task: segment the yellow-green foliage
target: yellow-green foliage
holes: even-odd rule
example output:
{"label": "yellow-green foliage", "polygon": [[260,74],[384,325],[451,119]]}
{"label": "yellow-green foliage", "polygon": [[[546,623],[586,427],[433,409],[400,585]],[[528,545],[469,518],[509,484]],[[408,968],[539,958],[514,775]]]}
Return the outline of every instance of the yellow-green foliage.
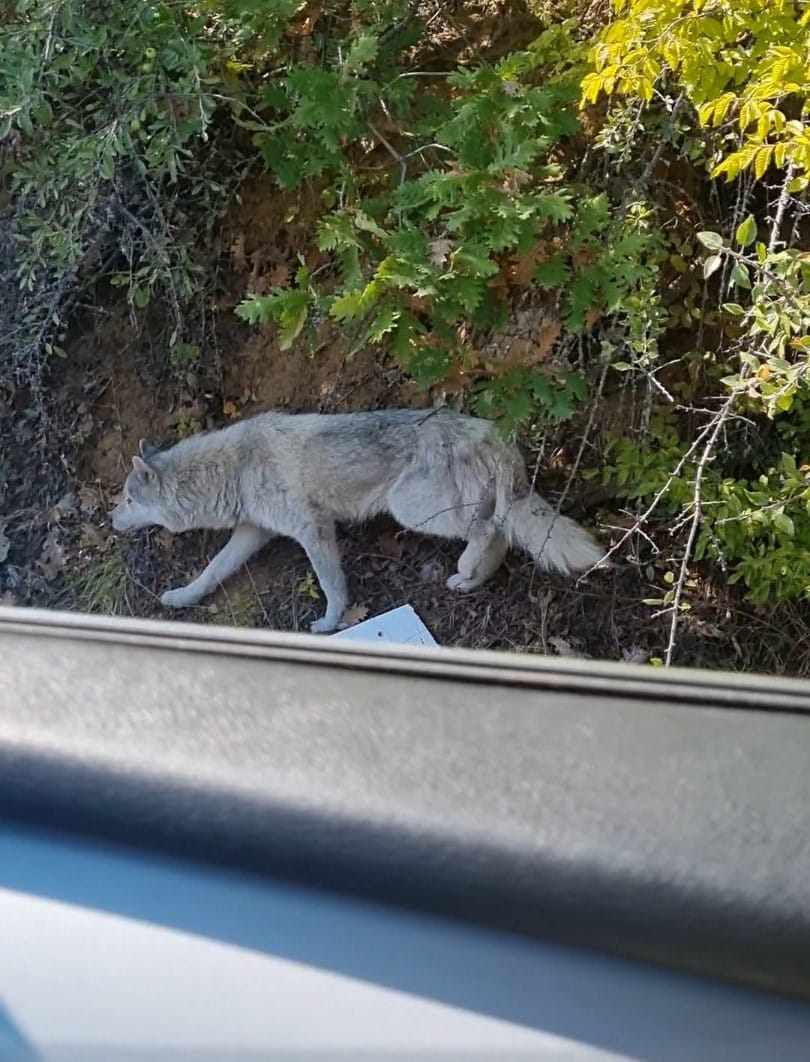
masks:
{"label": "yellow-green foliage", "polygon": [[712,174],[732,179],[749,167],[759,179],[771,165],[793,169],[793,191],[807,186],[810,174],[810,5],[802,0],[612,0],[616,18],[600,34],[591,51],[593,70],[582,81],[583,104],[597,100],[601,93],[635,96],[650,102],[656,87],[668,75],[695,107],[703,127],[735,130],[735,148],[716,163]]}

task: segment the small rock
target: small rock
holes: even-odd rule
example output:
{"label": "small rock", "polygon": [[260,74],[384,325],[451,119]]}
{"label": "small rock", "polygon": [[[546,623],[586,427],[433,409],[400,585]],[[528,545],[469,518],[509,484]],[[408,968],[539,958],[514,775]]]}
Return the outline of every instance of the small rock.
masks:
{"label": "small rock", "polygon": [[548,639],[549,642],[556,651],[559,656],[574,659],[589,659],[588,654],[577,649],[567,640],[559,636],[553,636]]}
{"label": "small rock", "polygon": [[633,646],[628,649],[622,649],[622,658],[624,662],[635,664],[646,664],[649,660],[651,654],[637,646]]}
{"label": "small rock", "polygon": [[430,583],[442,581],[444,577],[444,572],[442,567],[437,561],[428,561],[421,566],[419,573],[419,578],[422,583]]}

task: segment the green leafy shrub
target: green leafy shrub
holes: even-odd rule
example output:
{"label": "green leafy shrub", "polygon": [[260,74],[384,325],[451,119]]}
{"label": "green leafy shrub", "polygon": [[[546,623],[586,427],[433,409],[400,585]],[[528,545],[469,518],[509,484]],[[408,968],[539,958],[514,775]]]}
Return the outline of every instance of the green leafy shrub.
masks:
{"label": "green leafy shrub", "polygon": [[[313,277],[303,266],[293,284],[247,300],[239,311],[247,321],[276,321],[281,345],[288,346],[322,313],[354,329],[357,341],[387,346],[422,387],[438,383],[462,365],[470,366],[476,404],[516,425],[538,409],[557,419],[568,416],[584,392],[584,379],[553,354],[604,317],[620,317],[639,334],[646,330],[639,313],[655,283],[655,232],[630,212],[616,213],[605,193],[579,186],[565,160],[579,134],[577,107],[582,49],[572,20],[543,30],[531,46],[500,59],[437,74],[417,68],[421,28],[407,0],[311,5],[294,1],[213,0],[197,10],[163,2],[108,11],[89,0],[20,0],[2,30],[0,136],[16,144],[7,172],[14,205],[14,240],[25,249],[13,265],[29,342],[3,353],[4,365],[27,372],[21,349],[57,354],[71,299],[103,276],[123,289],[135,315],[157,298],[170,310],[169,345],[185,361],[184,307],[204,286],[199,236],[226,207],[243,163],[226,182],[229,128],[237,138],[236,159],[252,164],[245,135],[282,190],[318,180],[325,191],[316,240],[334,267]],[[547,326],[535,348],[520,358],[477,357],[473,349],[505,323],[516,298],[529,290],[545,298]]]}
{"label": "green leafy shrub", "polygon": [[[691,351],[689,364],[701,366],[701,390],[688,386],[678,392],[703,409],[704,424],[697,436],[685,432],[686,419],[668,421],[665,446],[657,435],[614,440],[604,478],[678,528],[695,525],[690,540],[694,560],[711,559],[729,570],[729,583],[742,582],[751,601],[758,603],[810,596],[810,472],[806,452],[810,387],[810,255],[795,246],[810,163],[810,67],[810,12],[787,0],[773,4],[712,0],[699,4],[653,0],[614,0],[615,19],[598,34],[591,50],[592,70],[582,80],[582,104],[592,104],[602,94],[654,108],[663,100],[673,115],[684,101],[691,110],[679,132],[683,152],[728,181],[747,176],[724,232],[703,227],[692,233],[703,248],[701,305],[690,312],[713,333],[709,344]],[[762,188],[758,210],[746,214],[744,204],[751,202],[750,179],[761,180],[776,169],[782,171],[774,194]],[[684,271],[698,264],[682,261]]]}
{"label": "green leafy shrub", "polygon": [[771,165],[795,171],[790,191],[806,188],[810,175],[810,131],[806,122],[810,111],[810,9],[800,0],[737,0],[700,0],[613,0],[614,19],[598,36],[591,51],[594,69],[582,79],[583,100],[595,101],[601,93],[637,97],[649,103],[663,81],[672,80],[697,110],[700,125],[726,133],[718,147],[711,173],[733,179],[748,168],[760,179]]}
{"label": "green leafy shrub", "polygon": [[[728,584],[742,583],[747,601],[758,604],[810,597],[810,463],[798,467],[793,455],[784,451],[775,464],[767,464],[755,478],[723,474],[724,461],[719,458],[704,477],[700,489],[701,523],[693,558],[696,562],[711,561],[714,572],[727,572]],[[641,446],[625,437],[611,441],[601,473],[604,482],[615,485],[617,496],[646,506],[660,497],[651,517],[653,527],[658,523],[671,527],[689,519],[696,500],[695,464],[689,460],[689,447],[678,439],[678,431],[670,426],[659,441]],[[658,431],[666,417],[657,420]]]}
{"label": "green leafy shrub", "polygon": [[[252,125],[262,156],[282,187],[295,187],[305,180],[326,175],[339,185],[337,200],[319,221],[318,247],[332,256],[336,274],[318,285],[302,268],[293,287],[250,298],[237,311],[249,322],[276,321],[282,345],[290,345],[316,314],[361,327],[362,341],[387,345],[418,383],[426,387],[443,380],[459,365],[471,366],[478,379],[472,402],[482,413],[501,416],[510,428],[539,411],[559,420],[569,416],[584,392],[583,377],[557,366],[542,342],[518,364],[490,359],[481,367],[469,341],[503,326],[516,288],[548,293],[549,318],[559,321],[562,340],[588,329],[602,316],[638,317],[637,292],[654,278],[656,238],[636,211],[617,218],[606,195],[589,193],[570,182],[560,152],[579,131],[576,109],[579,87],[573,71],[580,52],[568,24],[543,32],[531,47],[492,64],[454,71],[437,88],[420,86],[397,63],[396,47],[358,22],[378,7],[358,3],[352,35],[331,40],[326,56],[293,67],[263,95],[262,104],[273,111],[265,129]],[[364,146],[386,148],[393,176],[364,178],[352,155]],[[379,130],[393,116],[409,130],[408,142],[395,147]]]}
{"label": "green leafy shrub", "polygon": [[[144,308],[155,294],[165,301],[172,314],[171,344],[179,343],[182,326],[181,305],[198,290],[200,271],[196,247],[202,219],[209,223],[226,204],[223,187],[211,174],[222,160],[217,149],[202,166],[199,148],[206,143],[217,111],[222,109],[215,28],[210,19],[170,2],[109,6],[88,0],[21,0],[5,12],[0,38],[0,144],[5,145],[3,175],[11,201],[3,225],[14,251],[0,260],[7,300],[5,314],[14,343],[0,346],[0,373],[31,381],[58,347],[74,298],[102,276],[123,288],[134,311]],[[180,200],[196,204],[193,219]]]}

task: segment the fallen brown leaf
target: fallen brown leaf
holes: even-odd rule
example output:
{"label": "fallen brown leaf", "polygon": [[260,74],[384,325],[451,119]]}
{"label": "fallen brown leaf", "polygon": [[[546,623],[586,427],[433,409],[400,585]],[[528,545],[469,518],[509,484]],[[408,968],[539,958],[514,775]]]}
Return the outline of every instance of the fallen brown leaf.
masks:
{"label": "fallen brown leaf", "polygon": [[91,513],[101,506],[101,502],[97,490],[85,484],[79,489],[77,497],[79,509],[83,513]]}
{"label": "fallen brown leaf", "polygon": [[547,254],[547,250],[544,245],[538,244],[534,249],[523,255],[510,257],[508,266],[510,278],[515,285],[525,287],[531,282],[536,268],[539,263]]}
{"label": "fallen brown leaf", "polygon": [[81,436],[86,438],[91,432],[95,422],[93,417],[90,413],[86,413],[77,424],[77,431]]}
{"label": "fallen brown leaf", "polygon": [[600,319],[602,315],[600,310],[593,308],[586,311],[584,322],[584,329],[586,333],[589,333]]}
{"label": "fallen brown leaf", "polygon": [[341,627],[345,626],[348,627],[353,626],[367,618],[369,613],[369,609],[367,605],[361,604],[354,604],[345,610],[342,618]]}
{"label": "fallen brown leaf", "polygon": [[298,23],[294,23],[288,26],[287,32],[290,36],[297,37],[306,37],[311,36],[321,14],[320,8],[316,7],[314,11]]}
{"label": "fallen brown leaf", "polygon": [[456,394],[463,391],[470,386],[471,381],[469,376],[465,367],[461,365],[456,365],[448,375],[439,383],[435,387],[446,394]]}
{"label": "fallen brown leaf", "polygon": [[451,241],[445,238],[440,238],[435,240],[429,245],[431,261],[438,267],[443,266],[446,262],[453,245]]}
{"label": "fallen brown leaf", "polygon": [[378,538],[377,546],[380,552],[385,556],[397,560],[401,558],[404,547],[404,541],[398,536],[392,533],[385,533]]}
{"label": "fallen brown leaf", "polygon": [[628,649],[622,649],[622,658],[624,662],[635,664],[644,664],[648,662],[650,657],[649,652],[637,646],[632,646]]}
{"label": "fallen brown leaf", "polygon": [[233,241],[230,249],[233,267],[236,272],[247,272],[248,266],[245,250],[245,236],[242,232]]}
{"label": "fallen brown leaf", "polygon": [[441,565],[435,561],[427,561],[421,567],[419,573],[420,582],[425,583],[431,583],[443,581],[444,577],[444,571]]}
{"label": "fallen brown leaf", "polygon": [[486,286],[493,291],[499,291],[503,295],[510,289],[510,279],[505,270],[501,269],[498,274],[489,278],[486,282]]}
{"label": "fallen brown leaf", "polygon": [[509,339],[506,348],[501,354],[502,361],[511,365],[522,365],[531,364],[534,359],[534,345],[529,339],[518,336]]}
{"label": "fallen brown leaf", "polygon": [[572,257],[572,261],[575,268],[579,269],[580,267],[594,265],[599,259],[599,255],[594,249],[587,247],[582,247],[573,252]]}
{"label": "fallen brown leaf", "polygon": [[167,551],[172,550],[175,542],[174,536],[167,529],[161,529],[153,535],[152,541],[162,550]]}
{"label": "fallen brown leaf", "polygon": [[548,639],[549,642],[556,651],[559,656],[575,659],[588,659],[587,654],[576,648],[567,640],[558,636],[553,636]]}
{"label": "fallen brown leaf", "polygon": [[85,547],[105,552],[109,549],[112,543],[111,535],[95,525],[89,524],[84,524],[81,529],[82,539],[82,543]]}
{"label": "fallen brown leaf", "polygon": [[72,491],[68,491],[49,511],[48,516],[50,522],[58,523],[65,517],[73,515],[76,511],[76,499]]}
{"label": "fallen brown leaf", "polygon": [[267,283],[270,288],[276,288],[289,286],[291,275],[290,269],[287,265],[279,264],[267,274]]}
{"label": "fallen brown leaf", "polygon": [[64,550],[58,541],[55,531],[51,531],[46,537],[43,543],[43,548],[39,559],[37,563],[47,580],[51,580],[65,567],[66,559]]}
{"label": "fallen brown leaf", "polygon": [[524,170],[516,169],[508,172],[505,176],[501,184],[501,190],[508,194],[514,194],[520,190],[520,188],[531,181],[531,175]]}
{"label": "fallen brown leaf", "polygon": [[553,318],[547,320],[539,330],[534,350],[534,362],[546,360],[552,352],[557,341],[561,333],[561,325],[559,321]]}

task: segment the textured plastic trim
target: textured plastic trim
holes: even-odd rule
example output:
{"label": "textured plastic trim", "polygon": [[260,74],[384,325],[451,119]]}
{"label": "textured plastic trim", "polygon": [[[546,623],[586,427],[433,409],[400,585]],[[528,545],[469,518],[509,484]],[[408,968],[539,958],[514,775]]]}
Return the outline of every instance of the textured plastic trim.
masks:
{"label": "textured plastic trim", "polygon": [[154,851],[574,945],[582,945],[764,988],[810,997],[810,694],[803,683],[686,673],[659,675],[640,668],[516,659],[504,654],[366,649],[319,639],[135,621],[100,620],[7,610],[0,614],[0,818]]}

